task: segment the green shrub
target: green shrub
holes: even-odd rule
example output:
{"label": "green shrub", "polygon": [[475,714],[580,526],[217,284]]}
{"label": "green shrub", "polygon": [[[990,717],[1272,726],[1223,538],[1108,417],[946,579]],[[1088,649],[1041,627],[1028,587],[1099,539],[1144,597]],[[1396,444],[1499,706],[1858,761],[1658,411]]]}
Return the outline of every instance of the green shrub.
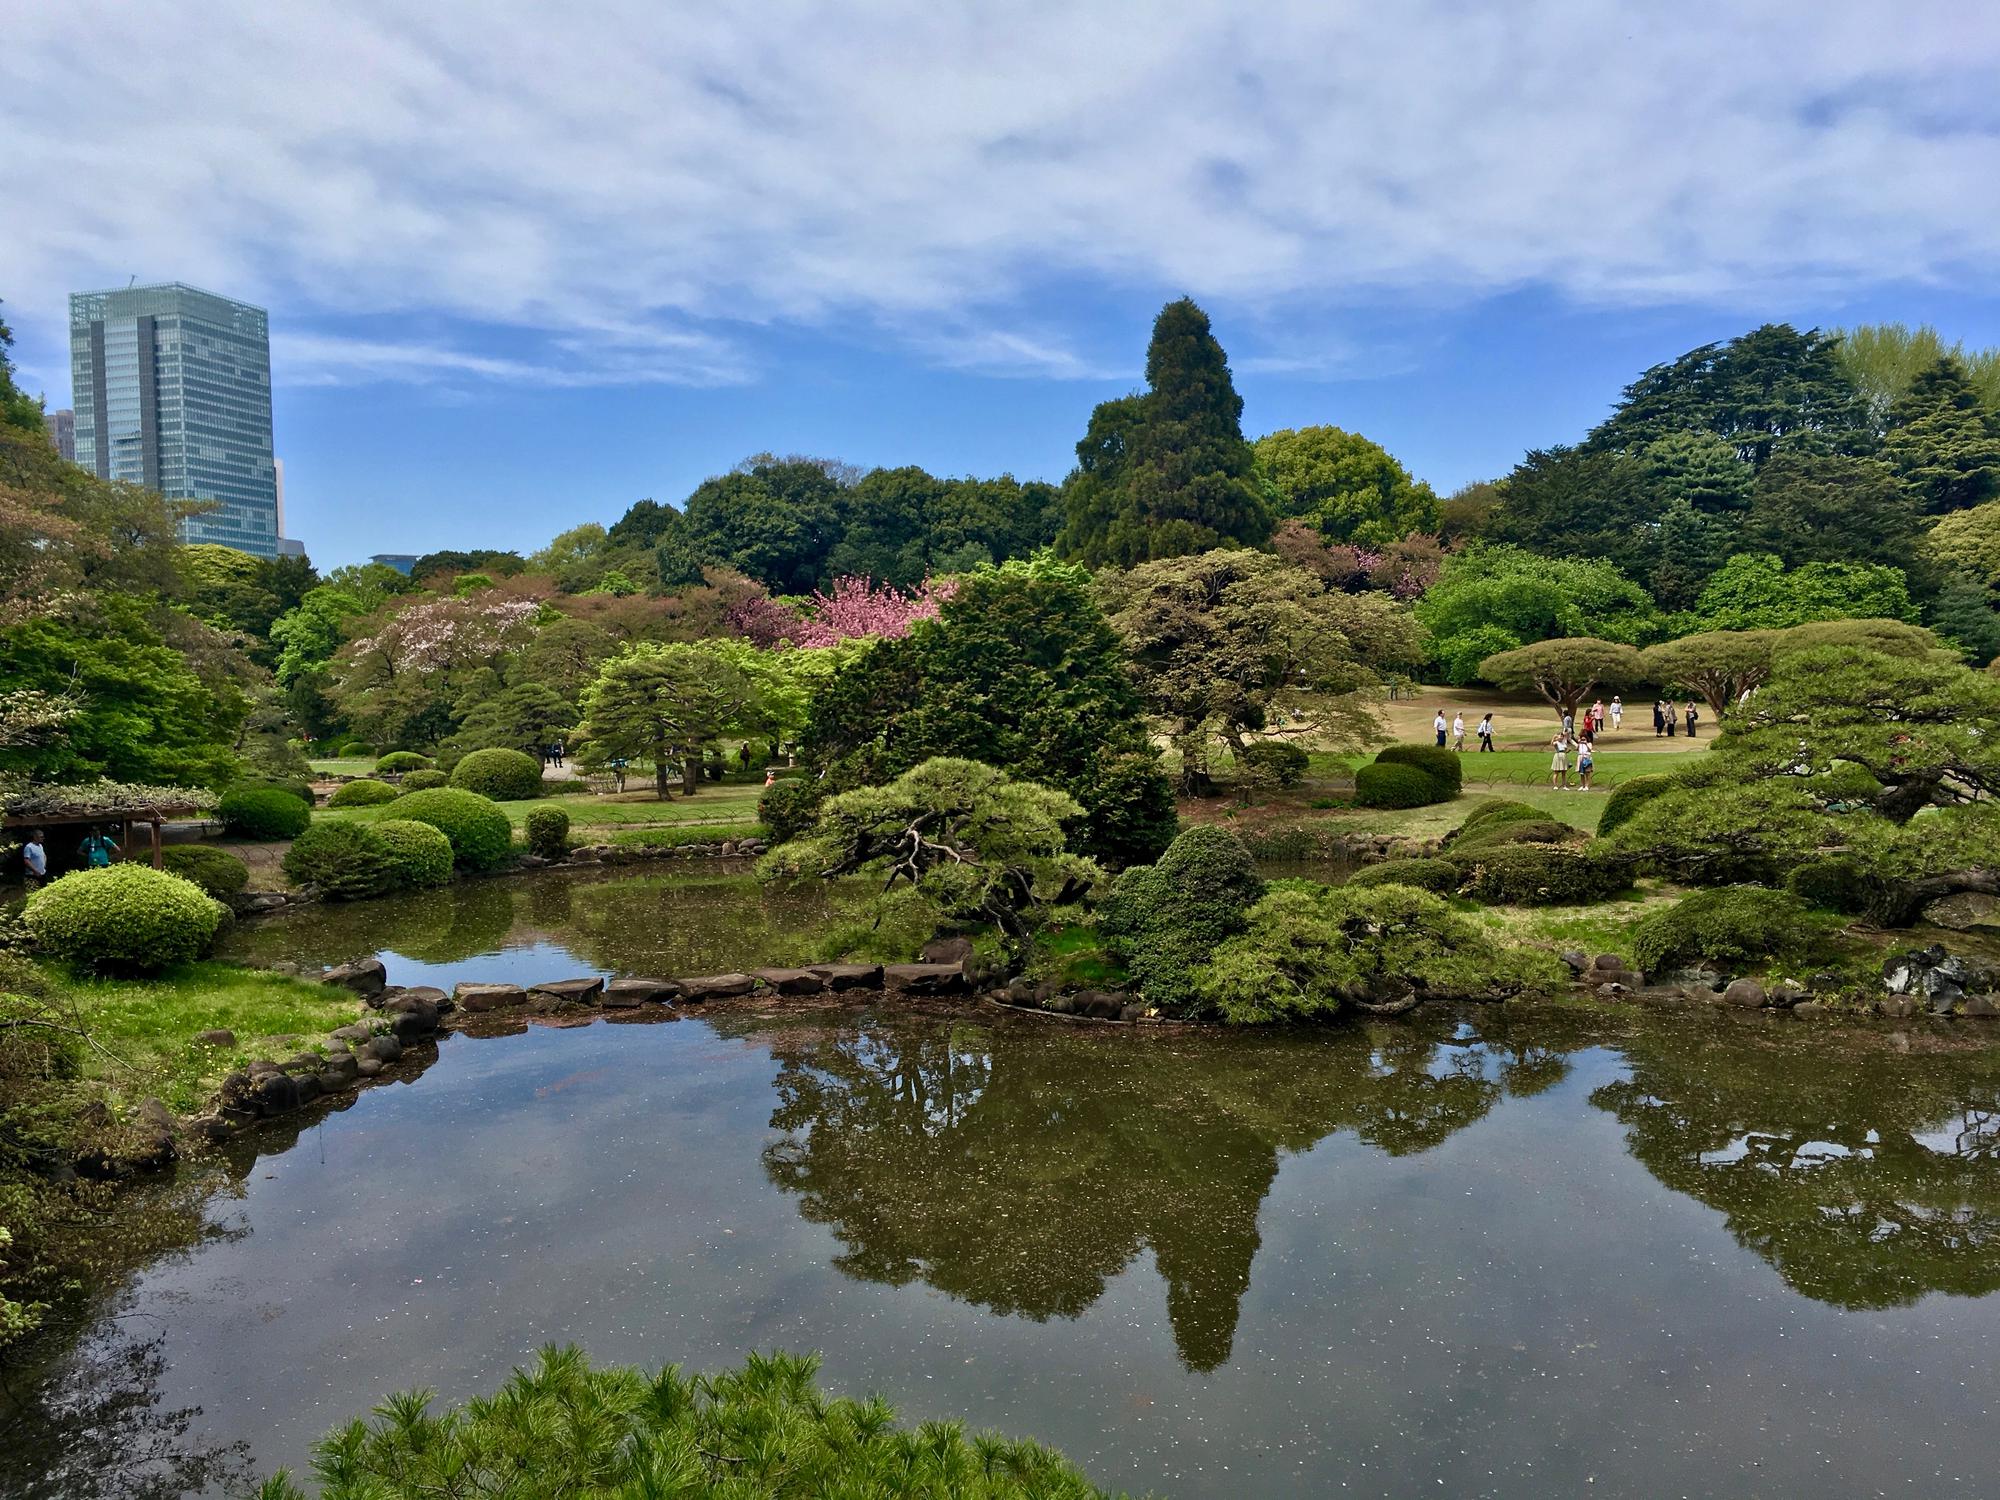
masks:
{"label": "green shrub", "polygon": [[225,900],[243,891],[247,886],[249,875],[248,867],[241,859],[225,850],[197,844],[167,846],[162,851],[162,868],[192,882],[213,898]]}
{"label": "green shrub", "polygon": [[386,893],[397,885],[396,867],[388,844],[372,826],[348,822],[317,822],[299,835],[285,855],[282,868],[294,884],[315,886],[325,898],[336,901],[362,899]]}
{"label": "green shrub", "polygon": [[1216,943],[1241,930],[1246,912],[1262,895],[1265,887],[1246,848],[1231,832],[1209,825],[1195,825],[1176,837],[1156,864],[1129,868],[1120,875],[1098,911],[1098,929],[1113,940],[1144,1000],[1172,1013],[1187,1013],[1197,1007],[1196,974]]}
{"label": "green shrub", "polygon": [[[591,1365],[574,1347],[542,1350],[537,1361],[515,1371],[497,1395],[434,1415],[425,1408],[428,1393],[391,1397],[368,1424],[356,1421],[319,1442],[313,1460],[320,1500],[430,1496],[722,1496],[950,1496],[959,1500],[1103,1500],[1102,1493],[1059,1454],[1032,1443],[984,1435],[969,1439],[955,1422],[932,1421],[915,1430],[899,1427],[885,1402],[832,1398],[815,1388],[816,1357],[751,1354],[742,1369],[705,1376]],[[262,1500],[307,1500],[280,1474],[257,1491]]]}
{"label": "green shrub", "polygon": [[1479,901],[1494,904],[1546,905],[1550,904],[1583,905],[1605,900],[1632,888],[1633,870],[1628,862],[1600,854],[1558,846],[1525,844],[1470,851],[1461,856],[1455,847],[1445,857],[1465,874],[1464,892]]}
{"label": "green shrub", "polygon": [[361,778],[343,784],[330,795],[326,806],[334,808],[381,805],[397,799],[400,793],[398,788],[382,781],[366,778]]}
{"label": "green shrub", "polygon": [[371,825],[371,829],[387,848],[396,887],[425,888],[444,885],[451,879],[454,861],[452,846],[443,833],[429,824],[406,819],[387,819]]}
{"label": "green shrub", "polygon": [[809,833],[817,823],[819,808],[825,796],[825,784],[811,777],[795,777],[776,780],[762,791],[758,804],[759,819],[773,843],[782,843]]}
{"label": "green shrub", "polygon": [[460,788],[444,787],[409,793],[397,801],[397,816],[429,824],[444,834],[453,847],[455,864],[462,869],[483,870],[493,868],[505,861],[511,848],[512,832],[507,816],[491,799]]}
{"label": "green shrub", "polygon": [[1587,841],[1588,835],[1569,824],[1546,818],[1489,818],[1470,830],[1462,829],[1448,847],[1453,854],[1517,844],[1578,844]]}
{"label": "green shrub", "polygon": [[1728,886],[1699,891],[1637,923],[1633,935],[1634,958],[1647,973],[1668,970],[1703,959],[1731,970],[1782,955],[1799,953],[1808,946],[1816,932],[1804,902],[1795,894],[1753,886]]}
{"label": "green shrub", "polygon": [[1535,821],[1543,820],[1547,815],[1531,804],[1511,799],[1489,799],[1478,802],[1466,816],[1457,831],[1455,837],[1462,837],[1490,822]]}
{"label": "green shrub", "polygon": [[1599,837],[1607,836],[1627,822],[1648,803],[1662,794],[1675,788],[1680,783],[1673,774],[1653,773],[1632,777],[1613,788],[1603,806],[1597,828]]}
{"label": "green shrub", "polygon": [[1296,745],[1285,741],[1267,740],[1247,745],[1240,759],[1243,769],[1256,781],[1281,787],[1292,787],[1302,780],[1311,763],[1307,752]]}
{"label": "green shrub", "polygon": [[1382,809],[1405,809],[1431,805],[1449,800],[1449,796],[1429,774],[1414,765],[1375,762],[1357,768],[1355,779],[1355,803],[1357,807]]}
{"label": "green shrub", "polygon": [[218,801],[218,815],[226,830],[236,837],[253,840],[272,840],[294,838],[312,821],[309,805],[294,795],[269,787],[237,787],[226,791]]}
{"label": "green shrub", "polygon": [[402,794],[448,785],[449,779],[444,771],[433,769],[419,769],[402,774],[399,781],[399,789]]}
{"label": "green shrub", "polygon": [[1847,854],[1803,860],[1786,875],[1784,887],[1810,906],[1847,916],[1865,917],[1882,926],[1908,926],[1917,919],[1923,901],[1911,883],[1886,878],[1862,859]]}
{"label": "green shrub", "polygon": [[372,756],[373,750],[369,744],[356,740],[344,742],[339,746],[338,753],[339,758],[355,758]]}
{"label": "green shrub", "polygon": [[375,769],[378,774],[392,774],[431,769],[434,765],[431,758],[418,752],[399,750],[387,753],[376,760]]}
{"label": "green shrub", "polygon": [[217,930],[224,910],[194,883],[176,874],[129,862],[105,868],[73,872],[50,883],[28,899],[23,920],[41,952],[85,970],[105,974],[152,974],[201,957]]}
{"label": "green shrub", "polygon": [[1390,884],[1410,886],[1439,895],[1449,894],[1457,889],[1463,878],[1459,869],[1446,860],[1427,858],[1399,858],[1363,867],[1347,878],[1345,885],[1365,887]]}
{"label": "green shrub", "polygon": [[1428,744],[1399,744],[1386,747],[1377,754],[1374,763],[1408,765],[1419,769],[1439,787],[1441,793],[1435,800],[1449,800],[1459,795],[1463,784],[1463,758],[1458,752]]}
{"label": "green shrub", "polygon": [[1159,860],[1180,830],[1175,794],[1157,756],[1149,752],[1128,752],[1099,759],[1087,781],[1073,792],[1086,811],[1080,827],[1073,828],[1069,839],[1081,852],[1114,871]]}
{"label": "green shrub", "polygon": [[539,797],[542,791],[542,767],[534,757],[518,750],[495,748],[474,751],[464,756],[450,773],[450,786],[500,801],[526,800]]}
{"label": "green shrub", "polygon": [[302,778],[247,777],[241,781],[233,784],[236,788],[267,788],[281,791],[297,798],[311,808],[317,801],[317,795],[310,781]]}
{"label": "green shrub", "polygon": [[1504,999],[1528,991],[1549,992],[1559,985],[1558,962],[1548,955],[1502,946],[1436,896],[1403,884],[1322,887],[1288,881],[1265,896],[1248,914],[1246,930],[1221,944],[1198,980],[1199,995],[1228,1022],[1248,1024],[1329,1016],[1350,1004],[1393,1009],[1426,999]]}
{"label": "green shrub", "polygon": [[530,852],[544,859],[554,860],[562,858],[567,852],[571,821],[567,812],[558,807],[538,807],[528,813],[525,826],[526,841]]}

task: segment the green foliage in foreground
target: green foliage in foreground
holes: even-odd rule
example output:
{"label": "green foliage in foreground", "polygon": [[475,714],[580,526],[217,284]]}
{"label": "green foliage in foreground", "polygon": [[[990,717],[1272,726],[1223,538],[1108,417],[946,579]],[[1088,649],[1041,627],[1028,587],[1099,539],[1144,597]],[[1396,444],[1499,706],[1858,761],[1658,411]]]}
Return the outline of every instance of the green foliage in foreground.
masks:
{"label": "green foliage in foreground", "polygon": [[283,866],[286,875],[295,885],[315,887],[328,900],[358,900],[384,894],[397,884],[395,862],[388,844],[373,827],[351,822],[318,822],[301,833],[284,855]]}
{"label": "green foliage in foreground", "polygon": [[1350,887],[1367,887],[1383,885],[1403,885],[1439,895],[1448,895],[1456,891],[1462,879],[1460,869],[1446,860],[1429,858],[1402,858],[1388,860],[1362,868],[1349,876],[1345,884]]}
{"label": "green foliage in foreground", "polygon": [[249,870],[242,860],[225,850],[198,844],[168,846],[162,852],[162,866],[166,871],[191,881],[212,897],[225,900],[243,891],[248,884]]}
{"label": "green foliage in foreground", "polygon": [[122,974],[151,974],[194,959],[206,950],[220,923],[224,910],[192,881],[139,864],[120,864],[107,868],[76,871],[55,880],[31,897],[25,907],[25,922],[41,951],[87,971]]}
{"label": "green foliage in foreground", "polygon": [[[517,1371],[499,1393],[432,1416],[428,1391],[395,1395],[376,1410],[374,1421],[338,1429],[319,1444],[314,1459],[318,1500],[412,1500],[418,1497],[480,1497],[484,1500],[546,1500],[550,1497],[738,1497],[742,1500],[903,1495],[978,1500],[1033,1496],[1053,1500],[1102,1494],[1060,1455],[1036,1445],[983,1434],[967,1437],[956,1423],[931,1422],[913,1431],[898,1427],[885,1401],[830,1399],[815,1389],[816,1357],[752,1354],[740,1370],[686,1377],[672,1365],[652,1376],[628,1367],[592,1368],[580,1350],[545,1348],[533,1368]],[[307,1500],[282,1474],[264,1483],[257,1500]]]}
{"label": "green foliage in foreground", "polygon": [[1098,929],[1112,939],[1146,1002],[1175,1014],[1199,1009],[1196,974],[1216,945],[1243,929],[1245,914],[1266,889],[1249,852],[1234,834],[1210,825],[1196,825],[1177,836],[1157,864],[1132,867],[1122,873],[1098,911]]}
{"label": "green foliage in foreground", "polygon": [[1648,973],[1704,959],[1734,970],[1765,959],[1800,953],[1814,937],[1814,928],[1801,898],[1790,893],[1751,886],[1734,886],[1703,890],[1643,919],[1633,932],[1634,958]]}

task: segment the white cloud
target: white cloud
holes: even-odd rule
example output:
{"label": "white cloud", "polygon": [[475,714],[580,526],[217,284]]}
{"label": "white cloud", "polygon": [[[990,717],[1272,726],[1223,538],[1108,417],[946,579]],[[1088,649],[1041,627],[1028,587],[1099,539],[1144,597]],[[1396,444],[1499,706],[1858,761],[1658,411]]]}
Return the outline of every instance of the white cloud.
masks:
{"label": "white cloud", "polygon": [[1750,302],[1773,291],[1991,279],[1999,268],[2000,120],[1989,85],[2000,65],[2000,14],[1971,0],[1892,8],[1875,0],[1697,0],[1669,7],[1577,0],[1231,3],[771,3],[751,8],[610,1],[415,7],[378,0],[203,3],[0,0],[0,294],[23,329],[58,340],[63,293],[78,286],[171,276],[266,300],[293,329],[413,312],[524,331],[532,356],[299,335],[286,356],[311,378],[732,382],[749,376],[742,327],[856,321],[942,365],[1062,377],[1105,373],[1033,307],[1036,290],[1066,281],[1126,291],[1193,291],[1285,326],[1287,309],[1406,295],[1454,299],[1537,285],[1586,302]]}

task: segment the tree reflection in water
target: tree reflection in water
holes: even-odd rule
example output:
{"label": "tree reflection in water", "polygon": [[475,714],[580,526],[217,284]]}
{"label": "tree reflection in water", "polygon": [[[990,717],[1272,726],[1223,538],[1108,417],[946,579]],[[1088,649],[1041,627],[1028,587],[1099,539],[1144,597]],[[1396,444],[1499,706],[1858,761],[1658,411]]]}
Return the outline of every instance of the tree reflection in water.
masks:
{"label": "tree reflection in water", "polygon": [[1591,1099],[1626,1125],[1630,1150],[1661,1182],[1720,1211],[1736,1239],[1771,1263],[1791,1288],[1816,1299],[1849,1309],[1909,1305],[1931,1291],[1978,1297],[2000,1288],[2000,1059],[1990,1050],[1915,1057],[1890,1051],[1879,1033],[1859,1031],[1851,1036],[1676,1027],[1644,1030],[1625,1045],[1630,1077],[1596,1090]]}
{"label": "tree reflection in water", "polygon": [[901,1023],[872,1018],[822,1029],[789,1024],[757,1030],[780,1064],[772,1126],[785,1134],[764,1153],[769,1176],[802,1199],[802,1214],[831,1228],[845,1248],[836,1264],[853,1276],[898,1286],[916,1280],[993,1311],[1039,1319],[1080,1316],[1141,1250],[1149,1249],[1167,1286],[1169,1316],[1182,1361],[1199,1371],[1227,1362],[1259,1239],[1258,1214],[1283,1152],[1298,1152],[1343,1129],[1393,1155],[1425,1151],[1486,1114],[1510,1087],[1546,1088],[1562,1068],[1560,1051],[1494,1048],[1444,1022],[1401,1022],[1302,1036],[1252,1037],[1181,1033],[1153,1037],[1024,1025]]}

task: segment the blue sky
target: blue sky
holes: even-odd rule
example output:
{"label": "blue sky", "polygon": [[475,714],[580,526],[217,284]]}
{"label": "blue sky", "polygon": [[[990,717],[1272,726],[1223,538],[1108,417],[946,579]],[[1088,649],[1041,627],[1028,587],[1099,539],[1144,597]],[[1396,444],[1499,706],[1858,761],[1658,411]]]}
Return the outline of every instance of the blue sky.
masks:
{"label": "blue sky", "polygon": [[1604,4],[1599,0],[1403,4],[770,4],[751,11],[599,0],[555,10],[520,0],[422,10],[368,1],[148,6],[0,0],[1,288],[26,384],[66,398],[65,293],[123,281],[181,279],[269,306],[291,529],[323,564],[447,545],[533,546],[580,520],[610,521],[638,497],[674,499],[758,449],[1060,479],[1093,403],[1137,385],[1152,314],[1183,291],[1205,304],[1235,365],[1249,432],[1326,421],[1368,433],[1441,489],[1503,472],[1523,448],[1576,437],[1643,366],[1760,323],[1930,322],[1975,346],[1999,344],[2000,13],[1981,3]]}

